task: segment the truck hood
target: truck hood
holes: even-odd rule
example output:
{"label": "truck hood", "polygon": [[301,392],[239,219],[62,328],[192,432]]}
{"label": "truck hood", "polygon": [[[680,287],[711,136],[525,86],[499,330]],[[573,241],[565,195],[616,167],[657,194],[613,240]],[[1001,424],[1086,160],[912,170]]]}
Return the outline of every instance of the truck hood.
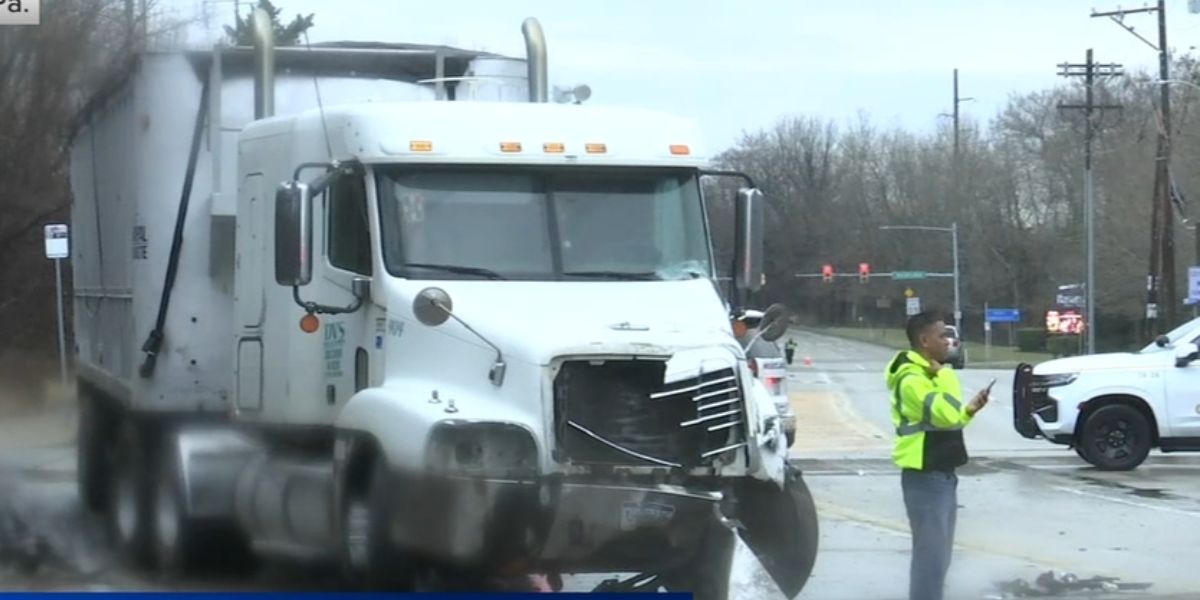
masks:
{"label": "truck hood", "polygon": [[[501,349],[507,358],[545,366],[558,356],[607,354],[668,356],[681,349],[724,346],[740,354],[740,347],[731,331],[726,309],[710,279],[679,281],[621,282],[396,281],[393,300],[398,300],[396,310],[388,310],[391,319],[399,314],[414,327],[426,327],[418,322],[412,312],[413,301],[425,287],[439,287],[451,296],[454,315]],[[490,351],[490,347],[453,319],[437,327],[437,332]]]}
{"label": "truck hood", "polygon": [[1161,351],[1151,351],[1142,353],[1108,353],[1064,358],[1052,360],[1036,365],[1034,369],[1035,374],[1041,375],[1088,372],[1107,370],[1118,368],[1123,369],[1154,368],[1169,366],[1170,353]]}

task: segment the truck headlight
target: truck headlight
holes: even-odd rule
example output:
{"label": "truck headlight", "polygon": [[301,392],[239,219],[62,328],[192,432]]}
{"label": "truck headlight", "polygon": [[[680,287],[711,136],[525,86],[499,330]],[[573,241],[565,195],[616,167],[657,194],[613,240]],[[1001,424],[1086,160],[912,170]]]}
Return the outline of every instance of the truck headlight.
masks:
{"label": "truck headlight", "polygon": [[516,425],[497,423],[479,423],[443,422],[435,427],[429,438],[427,449],[427,464],[431,471],[438,474],[501,477],[531,477],[537,474],[537,447],[532,437],[527,431]]}
{"label": "truck headlight", "polygon": [[1031,382],[1031,387],[1035,389],[1045,389],[1069,385],[1078,377],[1078,373],[1062,373],[1064,374],[1042,375],[1034,375]]}

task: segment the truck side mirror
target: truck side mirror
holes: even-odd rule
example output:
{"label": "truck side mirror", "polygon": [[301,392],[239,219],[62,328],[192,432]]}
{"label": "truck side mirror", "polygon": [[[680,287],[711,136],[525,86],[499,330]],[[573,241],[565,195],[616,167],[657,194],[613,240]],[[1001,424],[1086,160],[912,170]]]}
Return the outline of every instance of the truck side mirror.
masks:
{"label": "truck side mirror", "polygon": [[1200,348],[1194,343],[1181,343],[1174,348],[1175,360],[1176,367],[1186,367],[1198,357],[1200,357]]}
{"label": "truck side mirror", "polygon": [[282,183],[278,188],[275,197],[275,278],[278,284],[291,287],[306,285],[311,281],[312,269],[312,238],[311,217],[312,211],[310,187],[306,184],[294,181]]}
{"label": "truck side mirror", "polygon": [[761,191],[755,188],[742,188],[738,190],[735,206],[735,256],[734,283],[739,292],[750,292],[759,290],[763,284],[764,254],[764,221],[765,200]]}
{"label": "truck side mirror", "polygon": [[782,337],[788,330],[790,323],[790,319],[789,312],[786,306],[780,303],[775,303],[768,307],[759,325],[761,336],[765,340],[773,342]]}

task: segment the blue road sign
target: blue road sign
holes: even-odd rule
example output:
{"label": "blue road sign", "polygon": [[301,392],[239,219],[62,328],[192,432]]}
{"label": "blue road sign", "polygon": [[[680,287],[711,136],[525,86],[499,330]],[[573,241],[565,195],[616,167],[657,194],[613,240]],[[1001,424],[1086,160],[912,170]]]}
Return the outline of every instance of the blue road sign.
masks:
{"label": "blue road sign", "polygon": [[1021,321],[1020,309],[1010,308],[989,308],[986,312],[986,320],[989,322],[1007,322],[1012,323]]}
{"label": "blue road sign", "polygon": [[1194,303],[1200,300],[1200,267],[1189,267],[1188,271],[1189,281],[1189,288],[1188,298]]}

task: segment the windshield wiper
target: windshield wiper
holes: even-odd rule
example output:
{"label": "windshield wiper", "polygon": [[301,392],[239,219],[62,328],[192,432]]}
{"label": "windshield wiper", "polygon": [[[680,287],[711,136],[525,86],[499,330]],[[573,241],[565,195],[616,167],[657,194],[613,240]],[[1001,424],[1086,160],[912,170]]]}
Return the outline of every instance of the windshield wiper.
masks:
{"label": "windshield wiper", "polygon": [[658,274],[652,272],[634,272],[603,270],[596,271],[582,271],[564,272],[563,276],[574,277],[599,278],[626,281],[648,281],[659,280]]}
{"label": "windshield wiper", "polygon": [[503,280],[507,278],[487,268],[456,265],[424,263],[413,263],[404,263],[404,267],[411,267],[435,270],[458,274],[474,275],[496,280]]}

